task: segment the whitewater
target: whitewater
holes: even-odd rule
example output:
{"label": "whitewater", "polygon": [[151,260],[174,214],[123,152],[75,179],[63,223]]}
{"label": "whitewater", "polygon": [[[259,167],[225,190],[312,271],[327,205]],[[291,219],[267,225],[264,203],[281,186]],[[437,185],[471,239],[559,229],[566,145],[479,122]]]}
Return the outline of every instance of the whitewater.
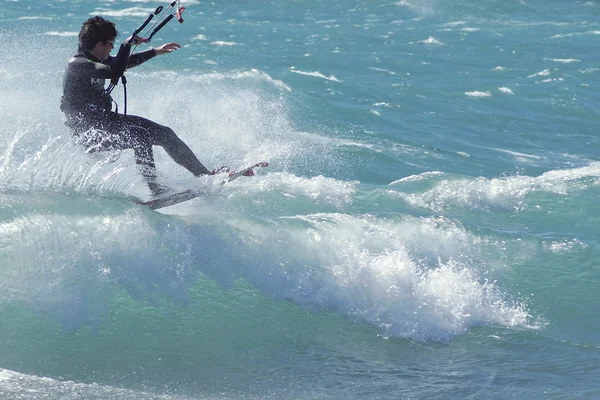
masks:
{"label": "whitewater", "polygon": [[[98,14],[116,22],[122,41],[162,2],[147,0],[44,2],[4,1],[0,10],[0,210],[0,399],[505,399],[595,399],[600,397],[600,161],[599,157],[600,5],[594,1],[522,0],[281,1],[187,2],[183,25],[172,21],[138,51],[174,40],[183,48],[127,71],[127,111],[171,127],[210,169],[224,165],[236,168],[268,159],[270,166],[211,191],[208,195],[155,212],[134,202],[151,198],[130,151],[87,154],[71,137],[59,108],[63,70],[77,47],[77,34],[84,20]],[[195,178],[155,147],[159,180],[179,189],[216,186],[211,177]],[[124,102],[121,84],[112,92],[121,110]]]}

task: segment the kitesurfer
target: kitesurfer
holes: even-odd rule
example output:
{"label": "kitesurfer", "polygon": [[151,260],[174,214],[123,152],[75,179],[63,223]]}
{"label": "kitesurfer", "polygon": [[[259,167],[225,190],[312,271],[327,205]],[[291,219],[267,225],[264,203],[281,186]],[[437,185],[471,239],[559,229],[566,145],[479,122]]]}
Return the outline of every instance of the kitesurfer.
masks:
{"label": "kitesurfer", "polygon": [[63,79],[63,93],[60,107],[66,117],[66,123],[77,140],[90,152],[130,149],[134,150],[135,160],[154,196],[162,193],[167,189],[156,182],[156,169],[152,146],[161,146],[173,160],[196,176],[214,173],[208,170],[198,159],[189,147],[168,127],[138,116],[120,114],[112,109],[113,100],[109,90],[105,90],[105,80],[110,79],[114,86],[123,75],[126,69],[137,66],[156,56],[170,53],[180,48],[179,44],[173,42],[164,44],[146,51],[131,54],[131,44],[140,44],[144,40],[136,34],[121,44],[117,55],[113,57],[111,53],[118,33],[115,24],[99,16],[95,16],[85,21],[79,33],[79,50],[69,61]]}

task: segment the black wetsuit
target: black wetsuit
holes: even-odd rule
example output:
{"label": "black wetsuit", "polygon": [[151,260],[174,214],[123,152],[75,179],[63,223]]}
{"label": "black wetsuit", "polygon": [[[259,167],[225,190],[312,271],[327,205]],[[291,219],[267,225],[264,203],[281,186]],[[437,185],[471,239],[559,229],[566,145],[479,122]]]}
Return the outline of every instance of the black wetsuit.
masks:
{"label": "black wetsuit", "polygon": [[105,90],[105,80],[110,79],[116,83],[126,69],[139,65],[155,56],[155,51],[151,50],[130,55],[130,46],[122,44],[117,55],[101,61],[86,51],[80,51],[69,60],[63,80],[63,94],[60,108],[65,113],[67,125],[77,139],[90,152],[113,150],[133,149],[136,161],[153,192],[156,192],[156,173],[152,145],[162,146],[171,158],[197,176],[209,173],[185,143],[178,138],[172,129],[141,117],[121,114],[112,111],[112,98]]}

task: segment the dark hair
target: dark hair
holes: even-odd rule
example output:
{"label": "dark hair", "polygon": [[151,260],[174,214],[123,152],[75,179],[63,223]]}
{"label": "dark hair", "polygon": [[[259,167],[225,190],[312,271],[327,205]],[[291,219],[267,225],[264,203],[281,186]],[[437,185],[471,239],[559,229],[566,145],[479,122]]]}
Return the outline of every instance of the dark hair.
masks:
{"label": "dark hair", "polygon": [[92,50],[97,43],[109,41],[115,39],[118,33],[116,29],[115,24],[99,16],[90,18],[84,22],[78,36],[79,38],[79,50]]}

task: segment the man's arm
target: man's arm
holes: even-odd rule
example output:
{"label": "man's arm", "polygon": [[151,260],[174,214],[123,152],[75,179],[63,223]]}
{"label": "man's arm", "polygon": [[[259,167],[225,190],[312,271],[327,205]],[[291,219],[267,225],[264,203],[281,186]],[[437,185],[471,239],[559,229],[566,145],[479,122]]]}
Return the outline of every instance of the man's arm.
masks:
{"label": "man's arm", "polygon": [[128,66],[127,64],[127,69],[137,66],[153,58],[157,55],[155,49],[151,49],[146,51],[135,53],[130,56]]}
{"label": "man's arm", "polygon": [[126,68],[131,68],[139,65],[155,57],[155,56],[170,53],[175,50],[181,48],[179,44],[173,42],[164,44],[156,48],[141,52],[130,55],[129,62]]}
{"label": "man's arm", "polygon": [[121,45],[117,56],[108,58],[102,63],[95,63],[98,73],[104,72],[104,76],[96,76],[98,77],[102,77],[106,79],[111,79],[116,81],[118,79],[122,76],[126,69],[130,60],[131,46],[125,43],[121,44]]}

